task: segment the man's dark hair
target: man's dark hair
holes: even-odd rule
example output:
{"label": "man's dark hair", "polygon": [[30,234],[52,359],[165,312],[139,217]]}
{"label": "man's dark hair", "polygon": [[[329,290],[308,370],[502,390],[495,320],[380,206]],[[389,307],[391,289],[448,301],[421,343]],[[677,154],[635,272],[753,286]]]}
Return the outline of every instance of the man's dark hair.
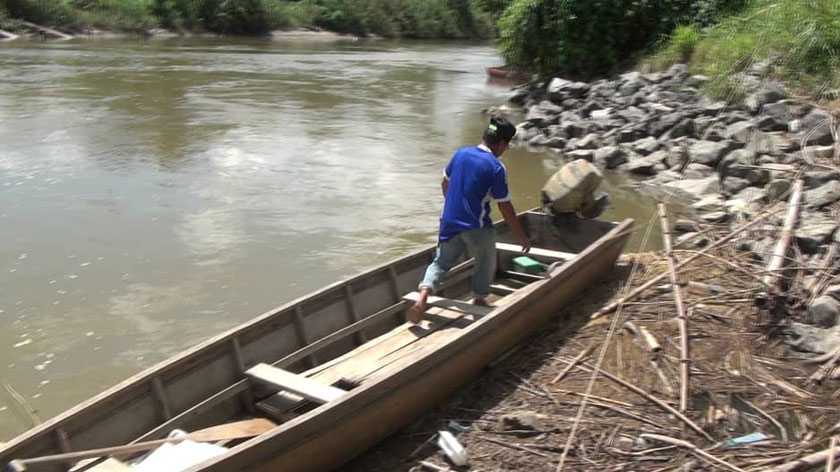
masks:
{"label": "man's dark hair", "polygon": [[503,117],[499,116],[495,116],[490,118],[490,123],[483,133],[483,138],[484,142],[490,145],[498,144],[501,141],[505,141],[510,142],[516,133],[516,128],[510,121]]}

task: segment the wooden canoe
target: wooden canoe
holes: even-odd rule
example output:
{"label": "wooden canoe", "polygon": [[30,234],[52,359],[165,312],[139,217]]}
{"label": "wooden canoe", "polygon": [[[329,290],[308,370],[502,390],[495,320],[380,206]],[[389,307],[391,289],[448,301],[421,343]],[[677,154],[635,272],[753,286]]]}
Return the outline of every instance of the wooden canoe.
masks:
{"label": "wooden canoe", "polygon": [[[477,374],[481,368],[519,342],[585,288],[612,269],[632,230],[633,220],[616,223],[574,219],[558,222],[540,212],[528,211],[518,216],[534,245],[529,257],[551,264],[549,273],[539,276],[513,272],[512,259],[519,255],[508,227],[498,223],[498,269],[492,309],[467,304],[471,259],[453,269],[420,325],[406,324],[403,314],[429,261],[435,256],[432,246],[302,297],[206,341],[119,384],[0,446],[0,466],[21,459],[120,445],[163,438],[174,428],[193,430],[252,417],[268,417],[279,424],[274,430],[232,446],[228,453],[193,467],[189,471],[326,471],[340,466],[396,431]],[[73,464],[59,463],[27,470],[66,470]]]}

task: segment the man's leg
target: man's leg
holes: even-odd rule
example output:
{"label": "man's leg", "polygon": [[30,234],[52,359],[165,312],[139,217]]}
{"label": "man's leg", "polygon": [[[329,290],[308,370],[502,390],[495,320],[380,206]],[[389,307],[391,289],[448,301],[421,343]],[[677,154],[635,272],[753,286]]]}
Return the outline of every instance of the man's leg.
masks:
{"label": "man's leg", "polygon": [[473,299],[473,304],[488,306],[486,299],[490,293],[490,285],[495,277],[496,267],[495,228],[483,228],[469,231],[462,233],[465,242],[470,252],[475,259],[475,263],[472,281]]}
{"label": "man's leg", "polygon": [[460,234],[444,242],[439,243],[437,248],[435,260],[428,266],[423,281],[418,285],[419,297],[417,302],[413,306],[409,308],[406,314],[408,321],[414,323],[421,321],[424,311],[425,313],[428,296],[438,290],[442,276],[455,264],[463,252],[465,247]]}

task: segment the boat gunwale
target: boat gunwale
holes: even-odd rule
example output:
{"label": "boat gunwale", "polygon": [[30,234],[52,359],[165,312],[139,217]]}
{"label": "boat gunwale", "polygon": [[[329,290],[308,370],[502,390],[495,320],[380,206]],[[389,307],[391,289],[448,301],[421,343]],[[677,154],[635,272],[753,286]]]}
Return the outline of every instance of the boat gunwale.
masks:
{"label": "boat gunwale", "polygon": [[[330,425],[344,420],[360,409],[376,403],[383,396],[375,391],[387,384],[386,391],[396,390],[423,376],[430,370],[468,348],[476,337],[509,321],[511,313],[517,313],[535,301],[540,293],[555,287],[579,272],[579,266],[592,257],[597,257],[596,251],[612,244],[625,245],[634,224],[633,218],[627,218],[618,223],[613,223],[613,228],[604,234],[553,272],[550,276],[540,281],[529,284],[506,298],[510,301],[471,323],[444,345],[419,356],[407,365],[401,365],[399,369],[393,369],[385,375],[378,375],[373,381],[364,383],[340,398],[320,406],[282,424],[270,431],[239,444],[225,454],[189,468],[183,472],[199,472],[215,466],[220,467],[234,455],[269,442],[284,434],[295,436],[295,440],[283,445],[282,451],[291,450],[319,435],[324,426],[312,426],[316,417],[328,418]],[[371,397],[364,400],[358,400],[364,396]],[[308,427],[311,431],[298,431]]]}

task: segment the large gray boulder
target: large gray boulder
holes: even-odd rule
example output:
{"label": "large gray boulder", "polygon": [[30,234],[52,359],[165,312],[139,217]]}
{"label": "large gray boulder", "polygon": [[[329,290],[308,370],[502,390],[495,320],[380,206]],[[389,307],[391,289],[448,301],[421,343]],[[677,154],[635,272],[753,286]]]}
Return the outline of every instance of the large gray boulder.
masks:
{"label": "large gray boulder", "polygon": [[724,208],[725,201],[723,197],[719,194],[712,194],[704,197],[699,200],[691,205],[692,208],[698,211],[705,212],[710,212],[719,211]]}
{"label": "large gray boulder", "polygon": [[558,123],[560,119],[559,114],[549,108],[540,106],[539,105],[530,108],[526,114],[525,120],[535,126],[541,128]]}
{"label": "large gray boulder", "polygon": [[835,180],[814,189],[806,191],[804,194],[806,207],[813,209],[821,209],[832,204],[840,199],[840,181]]}
{"label": "large gray boulder", "polygon": [[556,103],[560,103],[569,98],[580,98],[584,97],[591,87],[587,83],[571,81],[560,78],[554,78],[549,83],[546,90],[548,96],[550,100]]}
{"label": "large gray boulder", "polygon": [[690,146],[688,150],[689,156],[693,162],[697,162],[712,167],[716,167],[725,155],[734,148],[732,141],[722,141],[718,142],[708,141],[698,141]]}
{"label": "large gray boulder", "polygon": [[787,95],[783,88],[777,83],[770,82],[764,84],[754,93],[747,97],[745,101],[745,106],[754,113],[758,112],[762,106],[787,98]]}
{"label": "large gray boulder", "polygon": [[773,117],[783,122],[787,123],[794,118],[798,105],[796,102],[788,100],[783,100],[772,103],[769,103],[764,105],[761,110],[761,115]]}
{"label": "large gray boulder", "polygon": [[666,183],[665,182],[664,187],[678,196],[691,201],[696,201],[712,193],[719,193],[721,189],[717,177],[714,176],[700,179],[684,179]]}
{"label": "large gray boulder", "polygon": [[613,169],[626,162],[627,162],[627,153],[622,149],[615,146],[607,146],[595,150],[593,156],[593,163],[601,167],[608,169]]}
{"label": "large gray boulder", "polygon": [[815,325],[824,328],[830,328],[836,326],[840,317],[840,301],[828,295],[819,296],[809,307],[808,312],[810,322]]}
{"label": "large gray boulder", "polygon": [[810,171],[804,173],[803,178],[806,188],[816,188],[832,181],[840,180],[840,172],[832,170],[823,170],[819,171]]}
{"label": "large gray boulder", "polygon": [[627,171],[632,174],[647,176],[652,176],[657,174],[660,168],[665,168],[664,160],[667,155],[667,153],[663,151],[658,151],[647,156],[634,155],[630,157],[627,166]]}
{"label": "large gray boulder", "polygon": [[808,212],[801,215],[799,224],[795,233],[795,239],[797,244],[802,251],[807,254],[811,254],[815,253],[825,244],[830,242],[838,227],[838,222],[835,218],[827,217],[820,213],[814,213]]}
{"label": "large gray boulder", "polygon": [[628,144],[628,147],[635,152],[641,155],[648,155],[659,149],[660,145],[656,139],[652,137],[648,137],[640,140],[635,141]]}
{"label": "large gray boulder", "polygon": [[688,179],[700,179],[709,177],[715,174],[715,169],[700,163],[695,162],[687,165],[683,173],[683,178]]}
{"label": "large gray boulder", "polygon": [[790,131],[798,133],[797,140],[801,142],[806,146],[815,145],[826,145],[830,144],[834,141],[831,129],[831,118],[827,111],[815,108],[802,118],[798,120],[794,120],[789,123]]}
{"label": "large gray boulder", "polygon": [[736,177],[729,177],[724,180],[721,187],[724,194],[732,196],[747,188],[751,187],[751,183],[747,180],[742,178]]}
{"label": "large gray boulder", "polygon": [[789,179],[783,178],[780,178],[769,181],[764,188],[765,201],[772,202],[780,199],[789,192],[793,182]]}
{"label": "large gray boulder", "polygon": [[622,85],[619,87],[618,94],[621,96],[630,96],[641,90],[646,84],[644,80],[639,72],[631,72],[621,76]]}
{"label": "large gray boulder", "polygon": [[745,179],[749,181],[751,185],[763,185],[769,181],[770,177],[770,172],[764,168],[759,168],[758,155],[754,152],[742,149],[733,151],[728,154],[723,158],[718,166],[718,171],[723,179],[730,177],[735,177]]}
{"label": "large gray boulder", "polygon": [[724,137],[743,144],[749,143],[753,138],[757,130],[756,124],[751,121],[738,121],[728,125],[724,133]]}
{"label": "large gray boulder", "polygon": [[694,119],[690,118],[685,118],[661,135],[659,139],[664,141],[686,136],[693,136],[696,132],[697,127]]}
{"label": "large gray boulder", "polygon": [[840,333],[835,327],[829,328],[822,328],[815,326],[793,322],[786,328],[787,333],[790,338],[787,342],[793,347],[799,350],[821,354],[828,353],[840,346]]}

